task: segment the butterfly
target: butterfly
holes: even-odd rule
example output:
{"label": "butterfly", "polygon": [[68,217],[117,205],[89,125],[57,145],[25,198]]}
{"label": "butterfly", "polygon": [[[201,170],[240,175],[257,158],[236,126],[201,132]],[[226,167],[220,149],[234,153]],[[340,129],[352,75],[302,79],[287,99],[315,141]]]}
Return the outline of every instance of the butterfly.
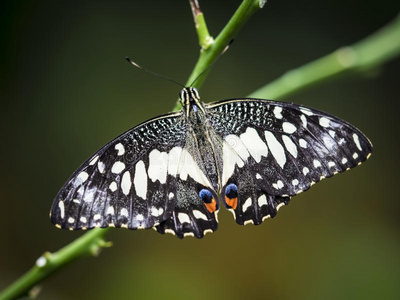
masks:
{"label": "butterfly", "polygon": [[215,231],[218,226],[217,214],[221,203],[232,212],[237,223],[241,225],[262,223],[265,219],[275,217],[279,208],[289,203],[291,197],[310,188],[316,182],[359,165],[369,157],[372,151],[372,144],[364,134],[348,123],[324,112],[291,103],[249,98],[225,100],[207,104],[201,102],[197,89],[191,87],[182,89],[180,95],[182,109],[152,119],[132,128],[105,145],[80,166],[64,185],[55,198],[50,214],[52,223],[57,227],[72,230],[111,227],[121,227],[131,229],[144,229],[153,228],[160,233],[171,233],[180,238],[187,236],[202,238],[206,233]]}

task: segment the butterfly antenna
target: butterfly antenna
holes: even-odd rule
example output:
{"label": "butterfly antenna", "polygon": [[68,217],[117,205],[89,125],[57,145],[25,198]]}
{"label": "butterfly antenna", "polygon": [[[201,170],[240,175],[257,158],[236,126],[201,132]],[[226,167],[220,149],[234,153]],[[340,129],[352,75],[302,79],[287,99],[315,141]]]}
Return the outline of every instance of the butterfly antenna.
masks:
{"label": "butterfly antenna", "polygon": [[168,77],[151,71],[139,65],[133,61],[128,57],[126,57],[126,60],[131,63],[131,64],[139,69],[156,76],[167,80],[176,84],[184,88],[186,87],[182,84]]}
{"label": "butterfly antenna", "polygon": [[211,64],[200,73],[193,81],[190,85],[191,88],[195,82],[206,72],[216,63],[219,59],[228,49],[233,42],[234,40],[232,39],[229,43],[224,49]]}

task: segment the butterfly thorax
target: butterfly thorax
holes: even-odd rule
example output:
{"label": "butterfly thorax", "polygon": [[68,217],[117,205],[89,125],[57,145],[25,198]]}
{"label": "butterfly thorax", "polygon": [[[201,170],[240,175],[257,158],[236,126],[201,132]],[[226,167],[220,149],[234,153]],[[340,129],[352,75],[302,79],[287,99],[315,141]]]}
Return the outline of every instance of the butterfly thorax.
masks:
{"label": "butterfly thorax", "polygon": [[182,90],[180,95],[184,113],[188,126],[188,134],[186,140],[186,147],[189,152],[194,157],[196,162],[200,168],[207,176],[212,185],[212,188],[217,192],[220,188],[220,180],[219,167],[221,164],[221,158],[218,154],[220,149],[216,149],[215,138],[216,134],[207,115],[207,111],[200,99],[198,92],[195,88],[190,87]]}

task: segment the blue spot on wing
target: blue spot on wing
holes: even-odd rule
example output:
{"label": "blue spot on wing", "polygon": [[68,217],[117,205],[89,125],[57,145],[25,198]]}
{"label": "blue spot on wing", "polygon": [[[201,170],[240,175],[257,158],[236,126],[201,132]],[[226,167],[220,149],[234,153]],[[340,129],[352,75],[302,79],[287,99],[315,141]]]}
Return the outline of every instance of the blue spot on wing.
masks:
{"label": "blue spot on wing", "polygon": [[212,194],[209,190],[205,189],[201,189],[203,190],[200,190],[199,195],[202,200],[206,203],[211,203],[212,199],[213,199],[213,195]]}
{"label": "blue spot on wing", "polygon": [[230,184],[226,186],[225,191],[225,196],[226,196],[231,199],[236,198],[237,198],[238,194],[237,192],[238,190],[236,185],[232,183],[230,183]]}

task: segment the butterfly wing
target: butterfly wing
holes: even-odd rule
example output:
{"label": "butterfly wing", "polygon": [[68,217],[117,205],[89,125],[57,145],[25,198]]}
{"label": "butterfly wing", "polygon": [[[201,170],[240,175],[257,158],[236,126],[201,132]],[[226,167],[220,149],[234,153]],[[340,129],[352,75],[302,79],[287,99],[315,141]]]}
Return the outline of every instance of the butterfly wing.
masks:
{"label": "butterfly wing", "polygon": [[259,224],[266,218],[275,216],[281,205],[288,204],[290,197],[309,189],[314,183],[360,164],[368,158],[372,150],[372,146],[370,142],[359,130],[342,120],[320,111],[289,103],[255,99],[227,100],[208,105],[209,117],[217,134],[223,137],[223,164],[221,197],[226,207],[233,212],[237,223],[242,224],[252,223]]}
{"label": "butterfly wing", "polygon": [[200,189],[208,184],[207,180],[201,170],[195,167],[193,160],[194,152],[187,149],[187,123],[181,112],[164,115],[143,123],[127,131],[103,147],[82,165],[71,177],[62,188],[56,197],[51,210],[51,221],[58,227],[72,230],[79,229],[90,229],[96,227],[123,227],[131,229],[149,228],[154,227],[161,233],[170,232],[181,238],[186,235],[201,237],[208,231],[213,231],[217,229],[216,213],[209,213],[195,192],[194,187]]}

